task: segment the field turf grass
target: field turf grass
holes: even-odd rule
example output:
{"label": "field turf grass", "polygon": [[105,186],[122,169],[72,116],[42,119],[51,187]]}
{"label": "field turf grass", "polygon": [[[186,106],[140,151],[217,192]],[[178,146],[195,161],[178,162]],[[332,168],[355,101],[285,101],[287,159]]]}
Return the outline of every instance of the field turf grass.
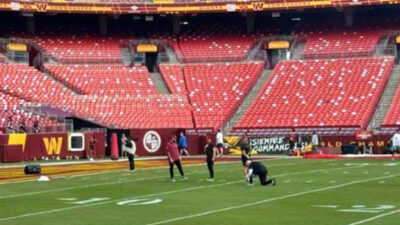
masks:
{"label": "field turf grass", "polygon": [[269,171],[269,176],[277,178],[277,186],[262,187],[256,178],[254,187],[247,186],[244,181],[240,162],[218,163],[215,166],[216,177],[215,182],[207,182],[208,172],[205,164],[183,167],[189,180],[178,180],[174,183],[170,181],[167,168],[139,169],[133,173],[121,170],[91,175],[74,176],[51,180],[47,182],[28,181],[0,184],[0,225],[70,225],[150,225],[163,224],[186,225],[265,225],[356,225],[360,224],[371,225],[393,225],[400,224],[400,160],[325,160],[280,159],[263,161]]}

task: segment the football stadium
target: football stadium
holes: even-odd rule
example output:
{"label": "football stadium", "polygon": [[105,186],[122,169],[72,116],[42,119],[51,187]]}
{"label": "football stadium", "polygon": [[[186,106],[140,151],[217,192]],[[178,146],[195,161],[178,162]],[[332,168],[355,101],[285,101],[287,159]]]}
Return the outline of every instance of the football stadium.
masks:
{"label": "football stadium", "polygon": [[391,0],[117,0],[0,0],[0,225],[157,225],[161,224],[182,225],[265,225],[399,225],[400,218],[400,1]]}

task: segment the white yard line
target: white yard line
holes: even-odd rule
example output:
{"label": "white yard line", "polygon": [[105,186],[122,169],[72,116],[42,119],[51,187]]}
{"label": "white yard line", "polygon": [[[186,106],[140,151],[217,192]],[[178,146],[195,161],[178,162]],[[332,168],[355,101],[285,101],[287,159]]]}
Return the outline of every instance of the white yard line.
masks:
{"label": "white yard line", "polygon": [[398,213],[400,213],[400,210],[396,210],[394,211],[393,211],[386,213],[375,216],[367,219],[356,222],[349,224],[350,225],[357,225],[361,224],[374,220],[387,216]]}
{"label": "white yard line", "polygon": [[[377,180],[381,179],[385,179],[392,178],[396,176],[399,176],[400,174],[396,175],[393,175],[382,177],[373,178],[361,180],[359,180],[338,185],[322,188],[311,190],[283,196],[267,199],[255,202],[239,205],[224,208],[213,210],[207,211],[200,213],[189,215],[190,216],[179,217],[167,220],[146,224],[147,225],[154,225],[165,224],[178,221],[183,220],[194,218],[217,213],[233,210],[249,207],[266,203],[279,200],[283,200],[289,198],[300,196],[313,193],[325,191],[345,187],[351,185],[368,182]],[[351,225],[355,225],[360,223],[353,223],[355,224],[349,224]],[[396,212],[392,212],[391,214],[395,213]]]}
{"label": "white yard line", "polygon": [[[220,184],[210,185],[205,185],[188,188],[170,191],[156,193],[148,194],[140,196],[133,196],[126,198],[119,199],[107,201],[91,204],[79,206],[75,206],[56,209],[50,210],[31,213],[14,216],[10,217],[0,218],[0,222],[12,220],[27,217],[41,215],[75,209],[100,205],[118,202],[135,198],[139,198],[171,194],[196,190],[207,188],[217,187],[245,182],[242,180],[237,181],[232,181]],[[335,170],[339,169],[350,168],[347,166],[345,167],[336,168],[328,169],[320,169],[301,172],[298,172],[286,174],[281,174],[274,177],[279,177],[295,175],[311,173],[318,172],[326,170]],[[367,180],[363,180],[364,183],[371,180],[380,179],[385,179],[391,177],[398,176],[396,175],[391,175],[389,176],[375,178]],[[362,167],[362,166],[356,166],[352,168]],[[353,184],[355,182],[351,182],[347,185]]]}
{"label": "white yard line", "polygon": [[[22,197],[40,194],[45,194],[55,192],[59,192],[73,190],[83,188],[88,188],[101,186],[118,184],[149,180],[169,177],[167,175],[163,175],[163,176],[152,177],[146,178],[141,178],[130,180],[119,181],[109,182],[97,184],[84,185],[72,187],[61,188],[50,190],[39,191],[19,194],[9,195],[0,196],[0,200],[3,199],[7,199],[11,198]],[[268,166],[270,167],[283,166],[293,165],[297,165],[297,163],[284,163],[280,164],[275,164]],[[187,175],[200,174],[207,173],[209,172],[205,170],[200,172],[187,173]],[[192,165],[188,166],[185,167],[188,167],[205,166],[203,165]],[[232,169],[230,168],[228,169],[220,169],[217,171],[227,171]],[[237,163],[237,162],[225,162],[221,164],[226,164]],[[155,169],[164,168],[162,167],[158,167],[156,168],[145,168],[146,170],[149,169]],[[165,169],[169,166],[164,166]],[[75,175],[78,176],[83,176],[82,174],[80,175]],[[103,172],[101,172],[97,174],[101,174]]]}

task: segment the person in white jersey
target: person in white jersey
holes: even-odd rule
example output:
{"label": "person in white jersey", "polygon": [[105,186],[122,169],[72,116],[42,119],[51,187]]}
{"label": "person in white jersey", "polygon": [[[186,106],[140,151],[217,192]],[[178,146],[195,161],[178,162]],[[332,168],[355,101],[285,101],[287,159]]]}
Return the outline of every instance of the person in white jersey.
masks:
{"label": "person in white jersey", "polygon": [[223,154],[224,141],[223,134],[221,129],[219,129],[217,134],[216,135],[216,146],[218,150],[218,156],[222,156]]}

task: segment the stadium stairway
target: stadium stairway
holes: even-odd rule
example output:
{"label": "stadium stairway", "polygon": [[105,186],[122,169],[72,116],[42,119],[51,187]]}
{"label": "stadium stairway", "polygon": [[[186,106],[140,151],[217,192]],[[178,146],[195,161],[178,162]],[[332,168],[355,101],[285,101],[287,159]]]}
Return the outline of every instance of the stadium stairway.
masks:
{"label": "stadium stairway", "polygon": [[127,65],[130,65],[132,63],[133,57],[131,52],[132,52],[130,48],[127,47],[123,48],[121,47],[122,62]]}
{"label": "stadium stairway", "polygon": [[262,46],[266,41],[267,40],[261,40],[257,42],[254,46],[249,53],[247,57],[247,60],[245,61],[253,61],[257,60],[256,57],[256,55]]}
{"label": "stadium stairway", "polygon": [[169,63],[176,64],[180,63],[179,62],[176,55],[174,51],[170,46],[164,45],[164,48],[168,57],[169,61]]}
{"label": "stadium stairway", "polygon": [[244,99],[242,103],[233,115],[225,125],[223,131],[225,134],[229,133],[232,129],[240,120],[249,107],[252,103],[254,99],[258,94],[261,89],[267,80],[271,72],[271,70],[264,70],[248,94]]}
{"label": "stadium stairway", "polygon": [[303,42],[298,42],[294,48],[292,54],[292,58],[290,59],[295,60],[301,60],[302,58],[302,54],[305,47],[305,43]]}
{"label": "stadium stairway", "polygon": [[374,55],[374,56],[379,57],[386,55],[384,54],[384,50],[386,39],[384,38],[380,40],[379,41],[376,47],[376,49]]}
{"label": "stadium stairway", "polygon": [[394,95],[399,84],[400,78],[400,67],[399,65],[395,65],[393,69],[393,71],[390,78],[386,85],[385,89],[381,97],[375,112],[369,123],[368,128],[368,129],[372,129],[380,127],[386,115],[394,97]]}
{"label": "stadium stairway", "polygon": [[161,74],[156,72],[151,72],[153,73],[150,73],[151,78],[154,83],[155,86],[159,94],[171,94]]}

